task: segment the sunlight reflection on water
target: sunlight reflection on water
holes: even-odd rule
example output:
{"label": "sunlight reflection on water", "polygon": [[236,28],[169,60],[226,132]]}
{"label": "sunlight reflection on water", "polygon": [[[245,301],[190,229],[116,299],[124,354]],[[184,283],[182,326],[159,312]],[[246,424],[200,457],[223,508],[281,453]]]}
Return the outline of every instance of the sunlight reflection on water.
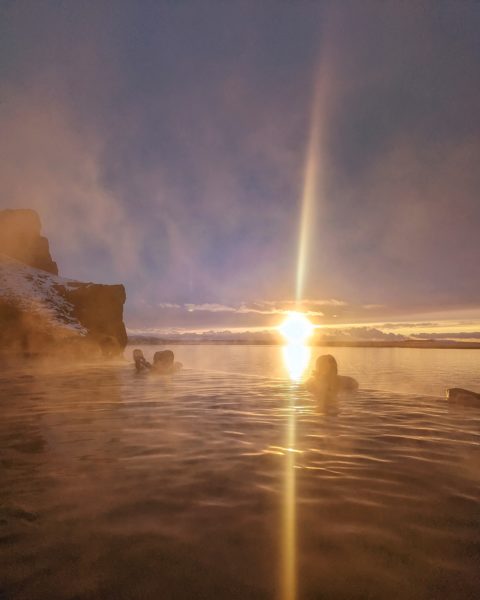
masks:
{"label": "sunlight reflection on water", "polygon": [[[396,599],[480,598],[478,499],[480,495],[480,409],[448,406],[444,399],[415,392],[415,387],[435,390],[451,380],[469,387],[478,384],[477,355],[461,351],[441,354],[334,349],[342,371],[359,379],[361,388],[357,394],[338,398],[334,410],[319,406],[298,381],[300,368],[288,366],[281,347],[175,347],[175,354],[188,368],[171,378],[135,375],[131,363],[45,372],[21,367],[14,371],[0,371],[1,416],[0,423],[0,595],[13,600],[117,598],[156,598],[301,599]],[[390,388],[408,382],[409,394],[379,391],[375,380]],[[326,350],[315,348],[312,357],[288,364],[307,365],[303,375],[307,375],[311,360]],[[157,348],[144,349],[148,358]]]}
{"label": "sunlight reflection on water", "polygon": [[283,347],[282,350],[285,366],[291,380],[296,381],[300,381],[306,370],[311,360],[311,350],[308,346],[300,344],[292,344]]}
{"label": "sunlight reflection on water", "polygon": [[[296,434],[295,393],[293,389],[287,396],[287,415],[285,441],[285,457],[282,527],[282,574],[281,587],[283,600],[297,600],[297,581],[296,498],[295,456],[296,442]],[[291,380],[297,382],[301,380],[310,362],[311,356],[311,348],[302,344],[290,344],[281,348],[286,369]]]}
{"label": "sunlight reflection on water", "polygon": [[284,476],[283,499],[282,532],[282,579],[281,583],[282,595],[282,600],[296,600],[297,596],[297,527],[296,516],[297,510],[295,461],[296,445],[296,417],[295,394],[293,389],[286,399],[288,403],[285,435]]}

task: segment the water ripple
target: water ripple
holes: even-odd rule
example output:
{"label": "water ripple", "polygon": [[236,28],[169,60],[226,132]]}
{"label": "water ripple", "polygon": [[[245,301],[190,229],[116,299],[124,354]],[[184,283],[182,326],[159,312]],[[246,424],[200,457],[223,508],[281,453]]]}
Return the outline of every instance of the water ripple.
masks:
{"label": "water ripple", "polygon": [[[300,598],[472,598],[480,596],[478,565],[480,558],[480,414],[471,407],[450,409],[442,398],[365,390],[327,406],[318,406],[302,387],[284,379],[234,373],[188,370],[171,379],[136,376],[128,365],[13,374],[0,376],[1,411],[0,436],[2,482],[0,502],[0,596],[33,600],[40,598],[275,598],[278,594],[285,478],[289,468],[294,468]],[[289,442],[287,432],[294,424],[294,446]]]}

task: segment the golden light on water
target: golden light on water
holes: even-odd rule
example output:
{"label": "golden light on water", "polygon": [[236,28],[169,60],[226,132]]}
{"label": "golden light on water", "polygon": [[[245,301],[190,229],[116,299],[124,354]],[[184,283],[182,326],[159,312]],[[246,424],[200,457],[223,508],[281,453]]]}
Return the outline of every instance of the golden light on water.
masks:
{"label": "golden light on water", "polygon": [[[296,445],[296,401],[297,387],[292,385],[288,399],[286,428],[284,445],[285,449],[284,484],[282,510],[282,527],[281,594],[282,600],[297,600],[297,540],[296,475],[295,457],[297,452]],[[282,348],[282,353],[285,367],[293,383],[301,380],[310,362],[311,350],[306,344],[307,340],[313,334],[314,326],[304,314],[292,311],[278,328],[281,333],[287,341],[287,345]]]}
{"label": "golden light on water", "polygon": [[[296,600],[298,594],[297,569],[297,524],[296,491],[296,417],[296,400],[297,388],[292,386],[288,399],[286,428],[284,445],[285,451],[284,480],[282,511],[282,527],[281,594],[282,600]],[[301,343],[293,343],[282,348],[284,363],[291,380],[297,382],[301,380],[304,373],[310,362],[311,354],[311,348]],[[314,326],[307,320],[309,327],[304,327],[305,323],[296,319],[287,322],[287,331],[294,331],[293,339],[307,339]],[[297,324],[302,322],[303,326],[293,327],[292,322]]]}
{"label": "golden light on water", "polygon": [[[282,600],[296,600],[298,587],[297,580],[297,529],[296,486],[296,408],[295,404],[296,394],[296,389],[292,387],[288,400],[286,428],[284,445],[285,449],[284,482],[282,509],[282,529],[281,594]],[[302,344],[291,344],[282,348],[284,362],[291,380],[296,382],[300,381],[310,361],[311,352],[310,348]]]}
{"label": "golden light on water", "polygon": [[281,584],[282,596],[282,600],[296,600],[297,596],[297,566],[296,511],[296,484],[295,461],[296,427],[295,402],[293,393],[291,394],[289,403],[286,436],[286,447],[284,481],[283,499],[282,532],[282,579]]}
{"label": "golden light on water", "polygon": [[286,345],[282,350],[284,363],[290,378],[293,381],[300,381],[305,371],[309,364],[311,356],[311,350],[308,346],[302,345]]}

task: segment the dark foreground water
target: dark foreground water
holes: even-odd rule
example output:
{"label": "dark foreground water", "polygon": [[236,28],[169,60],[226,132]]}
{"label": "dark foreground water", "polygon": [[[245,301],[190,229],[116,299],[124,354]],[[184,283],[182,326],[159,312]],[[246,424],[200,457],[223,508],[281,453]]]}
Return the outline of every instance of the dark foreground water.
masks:
{"label": "dark foreground water", "polygon": [[130,364],[48,370],[20,369],[0,372],[0,599],[182,599],[186,598],[381,599],[480,598],[480,407],[449,407],[441,396],[445,383],[480,389],[479,353],[464,351],[334,349],[346,373],[359,377],[361,392],[321,406],[287,375],[298,376],[299,364],[312,357],[285,355],[280,348],[218,347],[179,347],[175,352],[188,368],[170,379],[134,375]]}

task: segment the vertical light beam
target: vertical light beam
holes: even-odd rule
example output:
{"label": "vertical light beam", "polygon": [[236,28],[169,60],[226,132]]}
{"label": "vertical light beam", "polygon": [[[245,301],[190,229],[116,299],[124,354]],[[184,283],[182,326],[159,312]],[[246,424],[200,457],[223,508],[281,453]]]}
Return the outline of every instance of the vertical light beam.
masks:
{"label": "vertical light beam", "polygon": [[288,411],[285,465],[283,500],[283,525],[282,529],[283,535],[282,552],[283,550],[282,563],[282,600],[297,600],[297,551],[296,528],[296,485],[295,462],[296,428],[295,401],[291,393]]}
{"label": "vertical light beam", "polygon": [[296,280],[296,301],[300,302],[303,296],[307,266],[308,251],[311,237],[311,227],[314,216],[314,212],[315,200],[318,194],[318,188],[320,153],[320,117],[321,103],[320,84],[317,80],[315,87],[315,91],[313,97],[311,119],[309,137],[306,155],[301,203],[298,252]]}
{"label": "vertical light beam", "polygon": [[[296,419],[296,396],[297,390],[296,386],[291,386],[288,400],[285,442],[285,460],[283,484],[282,523],[281,600],[298,600],[298,581],[297,534],[296,483],[296,463],[295,456],[297,452]],[[291,344],[283,348],[283,359],[291,380],[298,383],[301,379],[302,375],[310,361],[311,351],[309,347],[301,344]]]}

